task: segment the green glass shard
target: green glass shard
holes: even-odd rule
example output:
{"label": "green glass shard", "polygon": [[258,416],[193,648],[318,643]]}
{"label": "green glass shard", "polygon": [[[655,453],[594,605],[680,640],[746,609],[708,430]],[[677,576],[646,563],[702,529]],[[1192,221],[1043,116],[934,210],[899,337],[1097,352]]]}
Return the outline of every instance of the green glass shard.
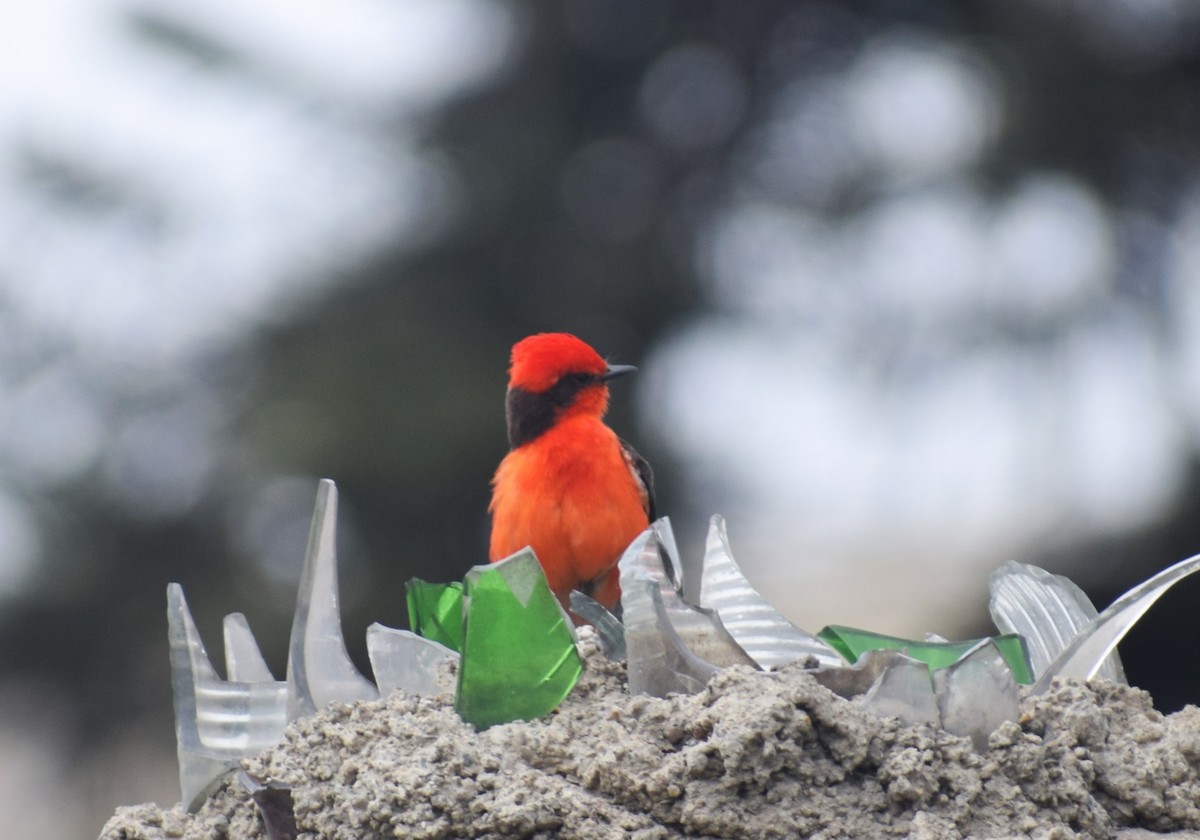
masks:
{"label": "green glass shard", "polygon": [[443,584],[427,582],[413,577],[406,585],[410,629],[422,637],[438,642],[455,651],[461,651],[463,638],[463,584],[458,582]]}
{"label": "green glass shard", "polygon": [[[957,642],[930,642],[905,639],[838,625],[830,625],[818,632],[817,636],[835,649],[851,663],[855,663],[860,655],[871,650],[886,649],[897,650],[914,659],[924,662],[933,670],[949,667],[980,643],[980,639]],[[1000,651],[1016,682],[1020,684],[1031,684],[1033,680],[1025,639],[1016,634],[1006,634],[992,637],[992,641]]]}
{"label": "green glass shard", "polygon": [[530,720],[550,713],[570,693],[582,673],[583,662],[576,648],[572,624],[548,586],[543,572],[533,552],[527,549],[501,562],[473,567],[465,577],[465,633],[455,706],[462,719],[481,728],[517,720]]}

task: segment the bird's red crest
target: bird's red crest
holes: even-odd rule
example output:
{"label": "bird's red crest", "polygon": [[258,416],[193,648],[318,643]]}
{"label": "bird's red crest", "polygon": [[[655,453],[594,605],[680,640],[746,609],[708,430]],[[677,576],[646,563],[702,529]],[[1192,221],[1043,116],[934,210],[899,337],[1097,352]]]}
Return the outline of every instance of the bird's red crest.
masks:
{"label": "bird's red crest", "polygon": [[607,363],[591,346],[573,335],[565,333],[542,333],[525,338],[513,346],[511,360],[509,388],[517,387],[535,393],[544,391],[552,386],[565,373],[579,372],[603,375],[607,368]]}

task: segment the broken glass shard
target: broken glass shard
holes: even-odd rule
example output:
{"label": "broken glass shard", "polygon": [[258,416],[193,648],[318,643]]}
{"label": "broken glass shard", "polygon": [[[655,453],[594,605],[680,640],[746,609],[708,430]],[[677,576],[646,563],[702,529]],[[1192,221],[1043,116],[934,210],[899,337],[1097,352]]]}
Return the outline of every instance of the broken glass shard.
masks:
{"label": "broken glass shard", "polygon": [[456,678],[455,670],[460,657],[458,653],[441,644],[406,630],[390,628],[378,623],[374,623],[367,628],[366,638],[368,654],[379,691],[384,696],[398,689],[412,695],[431,696],[454,693]]}
{"label": "broken glass shard", "polygon": [[217,676],[195,626],[180,585],[172,582],[167,588],[169,641],[182,801],[194,810],[200,803],[210,784],[245,756],[254,754],[278,742],[287,723],[287,688],[284,683],[273,681],[225,681]]}
{"label": "broken glass shard", "polygon": [[[991,574],[989,609],[994,622],[1001,633],[1016,633],[1025,638],[1029,651],[1031,668],[1035,679],[1044,674],[1054,659],[1087,627],[1098,617],[1096,609],[1083,591],[1066,577],[1052,574],[1036,566],[1009,561]],[[1095,676],[1121,683],[1126,682],[1118,654],[1113,650]]]}
{"label": "broken glass shard", "polygon": [[659,591],[656,583],[640,578],[622,580],[622,596],[626,633],[628,687],[631,694],[646,694],[660,698],[675,693],[690,694],[700,691],[716,672],[716,668],[692,654],[673,631],[662,607]]}
{"label": "broken glass shard", "polygon": [[683,593],[687,573],[683,565],[672,526],[668,517],[663,516],[649,526],[657,539],[660,552],[660,563],[668,579],[673,585],[677,592]]}
{"label": "broken glass shard", "polygon": [[665,567],[661,546],[655,530],[650,527],[632,542],[620,560],[623,611],[631,692],[663,696],[672,692],[693,692],[705,685],[717,668],[738,664],[757,669],[757,665],[737,644],[722,625],[715,612],[692,607],[682,600]]}
{"label": "broken glass shard", "polygon": [[993,639],[984,639],[952,665],[933,673],[942,728],[953,734],[970,738],[977,751],[986,751],[990,734],[1004,722],[1018,720],[1018,688],[1009,663]]}
{"label": "broken glass shard", "polygon": [[1032,692],[1039,695],[1049,689],[1053,677],[1065,677],[1087,680],[1095,676],[1109,655],[1128,631],[1153,604],[1163,594],[1177,582],[1200,569],[1200,555],[1195,555],[1160,572],[1123,595],[1106,609],[1056,657],[1039,678]]}
{"label": "broken glass shard", "polygon": [[227,678],[231,681],[252,682],[274,682],[274,677],[271,673],[252,634],[246,617],[240,613],[233,613],[225,616],[223,626]]}
{"label": "broken glass shard", "polygon": [[710,519],[700,583],[700,606],[715,610],[725,628],[746,653],[766,670],[791,662],[812,659],[819,665],[845,665],[843,658],[825,643],[789,622],[755,590],[742,573],[732,554],[723,517],[715,515]]}
{"label": "broken glass shard", "polygon": [[671,629],[691,653],[710,665],[720,667],[743,665],[758,670],[758,666],[735,641],[725,628],[714,611],[695,607],[684,601],[676,584],[669,577],[657,529],[651,528],[632,543],[620,560],[622,587],[627,574],[654,582],[658,591],[657,609],[662,611]]}
{"label": "broken glass shard", "polygon": [[[934,670],[950,666],[982,641],[974,640],[959,642],[938,643],[910,640],[837,625],[830,625],[818,632],[817,636],[851,662],[855,662],[860,655],[869,650],[883,648],[899,650],[909,657],[925,662]],[[1003,655],[1017,682],[1027,684],[1033,681],[1024,641],[1019,635],[1010,634],[996,637],[992,640]]]}
{"label": "broken glass shard", "polygon": [[905,725],[931,724],[940,726],[940,716],[929,665],[896,652],[889,660],[861,700],[863,706],[879,717],[896,717]]}
{"label": "broken glass shard", "polygon": [[865,694],[894,659],[903,655],[898,651],[887,649],[877,649],[864,652],[853,665],[846,663],[842,665],[824,666],[810,671],[816,681],[831,691],[846,699],[850,699]]}
{"label": "broken glass shard", "polygon": [[357,670],[347,653],[342,632],[338,593],[336,542],[337,491],[333,481],[322,479],[319,484],[317,497],[293,620],[287,670],[289,719],[311,715],[330,703],[375,699],[379,696],[376,687]]}
{"label": "broken glass shard", "polygon": [[569,605],[572,612],[577,616],[593,626],[597,633],[606,657],[615,661],[623,661],[626,657],[625,630],[621,621],[602,605],[588,596],[577,590],[572,590],[569,595]]}
{"label": "broken glass shard", "polygon": [[431,583],[414,577],[406,585],[410,628],[419,635],[437,642],[455,651],[461,651],[463,632],[462,600],[463,588],[459,581],[447,584]]}
{"label": "broken glass shard", "polygon": [[541,717],[556,708],[575,686],[584,665],[576,647],[573,624],[549,588],[540,565],[531,550],[526,549],[500,562],[473,567],[464,580],[465,629],[455,705],[462,719],[482,729],[496,724]]}

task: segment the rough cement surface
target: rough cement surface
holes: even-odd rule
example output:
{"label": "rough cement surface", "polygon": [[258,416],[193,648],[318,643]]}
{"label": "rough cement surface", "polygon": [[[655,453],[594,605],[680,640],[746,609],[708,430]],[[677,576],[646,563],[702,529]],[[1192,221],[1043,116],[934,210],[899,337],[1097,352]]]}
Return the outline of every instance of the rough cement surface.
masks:
{"label": "rough cement surface", "polygon": [[[413,837],[664,838],[694,835],[740,838],[906,838],[910,840],[954,840],[958,838],[1117,838],[1133,840],[1170,832],[1176,840],[1200,837],[1200,709],[1190,707],[1164,718],[1144,691],[1106,683],[1065,685],[1023,703],[1021,719],[994,732],[987,754],[977,754],[968,741],[928,727],[904,727],[834,695],[797,669],[770,676],[738,668],[726,669],[698,694],[660,699],[627,695],[622,667],[602,659],[590,631],[580,634],[589,665],[581,682],[556,713],[538,721],[500,725],[479,733],[458,718],[448,697],[412,698],[397,694],[381,701],[339,705],[289,726],[284,742],[245,764],[252,775],[291,784],[301,838]],[[266,837],[256,807],[238,783],[224,785],[195,815],[144,805],[120,809],[102,830],[100,840],[247,840]]]}

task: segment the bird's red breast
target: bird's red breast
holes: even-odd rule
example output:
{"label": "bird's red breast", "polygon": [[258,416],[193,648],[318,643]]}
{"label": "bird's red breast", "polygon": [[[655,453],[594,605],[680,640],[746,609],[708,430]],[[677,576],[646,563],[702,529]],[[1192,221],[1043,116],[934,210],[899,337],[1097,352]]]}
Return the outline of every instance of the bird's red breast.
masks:
{"label": "bird's red breast", "polygon": [[571,334],[543,334],[530,337],[514,345],[507,403],[508,425],[511,449],[496,471],[490,508],[493,519],[489,557],[494,562],[531,545],[543,567],[550,587],[565,605],[570,591],[579,587],[608,608],[615,607],[620,594],[616,564],[625,548],[649,524],[652,505],[649,471],[644,461],[615,435],[602,421],[608,402],[607,378],[630,369],[610,367],[592,348]]}

